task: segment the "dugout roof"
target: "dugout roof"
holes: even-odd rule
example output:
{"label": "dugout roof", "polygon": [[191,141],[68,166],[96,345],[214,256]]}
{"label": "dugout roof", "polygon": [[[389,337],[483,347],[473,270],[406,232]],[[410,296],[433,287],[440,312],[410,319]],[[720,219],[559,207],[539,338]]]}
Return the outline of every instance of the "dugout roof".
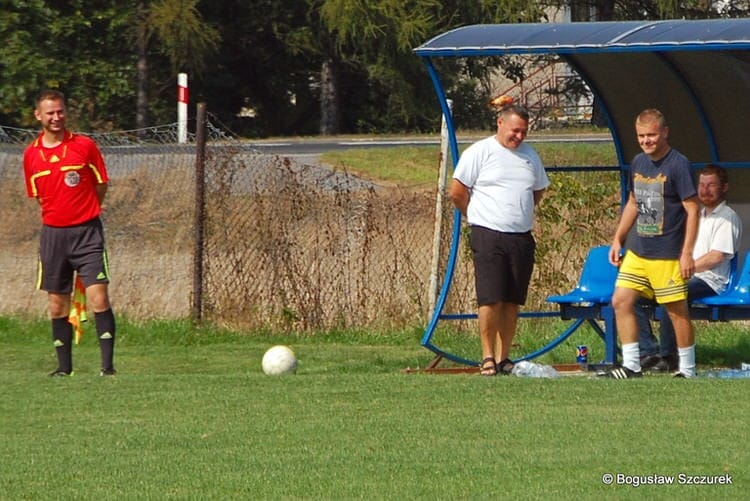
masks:
{"label": "dugout roof", "polygon": [[719,162],[726,166],[750,166],[750,140],[746,139],[745,128],[750,112],[750,19],[715,19],[711,20],[689,20],[475,25],[458,28],[435,37],[414,50],[415,54],[428,60],[438,57],[468,57],[522,54],[553,54],[567,62],[586,82],[603,105],[621,165],[627,164],[638,151],[633,125],[635,117],[643,108],[656,107],[665,113],[670,126],[670,142],[694,163]]}

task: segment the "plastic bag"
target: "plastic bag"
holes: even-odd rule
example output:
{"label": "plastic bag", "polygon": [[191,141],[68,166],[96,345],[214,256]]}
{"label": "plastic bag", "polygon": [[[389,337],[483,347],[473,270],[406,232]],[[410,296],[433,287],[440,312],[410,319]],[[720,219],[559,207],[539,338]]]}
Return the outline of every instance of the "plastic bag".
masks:
{"label": "plastic bag", "polygon": [[512,370],[513,375],[522,377],[543,378],[556,378],[560,377],[559,372],[551,366],[527,361],[520,361],[515,364]]}
{"label": "plastic bag", "polygon": [[722,370],[708,371],[703,375],[710,378],[733,379],[750,379],[750,370],[734,369],[726,369]]}

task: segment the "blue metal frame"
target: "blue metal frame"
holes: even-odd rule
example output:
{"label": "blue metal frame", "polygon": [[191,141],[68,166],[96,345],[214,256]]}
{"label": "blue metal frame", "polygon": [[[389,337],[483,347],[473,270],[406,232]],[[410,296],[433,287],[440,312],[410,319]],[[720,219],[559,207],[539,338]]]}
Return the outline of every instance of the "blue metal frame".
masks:
{"label": "blue metal frame", "polygon": [[[720,20],[590,23],[580,23],[576,25],[477,25],[452,30],[436,37],[414,50],[415,54],[423,58],[437,95],[441,109],[446,121],[453,168],[457,165],[459,155],[453,120],[438,73],[432,61],[432,57],[455,57],[498,56],[518,54],[554,54],[572,66],[600,100],[609,128],[615,133],[616,127],[610,112],[611,107],[594,80],[577,64],[574,56],[584,54],[613,54],[633,52],[658,53],[659,60],[682,84],[700,118],[707,142],[711,162],[730,168],[749,168],[750,161],[722,162],[707,113],[687,75],[683,74],[669,57],[670,52],[750,50],[750,19],[724,19]],[[576,318],[560,336],[540,349],[519,358],[515,361],[534,358],[556,347],[584,324],[591,325],[605,342],[605,361],[613,363],[617,355],[614,315],[610,305],[593,312],[575,312],[575,317],[566,316],[565,312],[521,312],[521,318],[551,317]],[[461,213],[455,209],[450,250],[443,283],[432,315],[420,343],[438,355],[460,364],[477,365],[477,361],[466,359],[434,345],[432,338],[439,321],[476,318],[476,314],[457,313],[447,314],[443,312],[454,274],[461,233]],[[553,171],[616,170],[620,171],[621,201],[622,206],[627,202],[627,175],[630,167],[625,161],[623,144],[618,134],[613,133],[613,140],[619,165],[610,167],[587,166],[547,169]],[[467,40],[476,45],[450,46],[441,39],[445,36],[458,40],[461,31],[468,33]],[[545,42],[521,43],[516,35],[525,29],[534,34],[533,40],[546,37]],[[579,34],[587,39],[585,43],[564,43]],[[605,321],[604,331],[596,324],[596,319]],[[488,33],[492,44],[479,45],[479,41],[486,42]],[[610,39],[605,39],[605,32],[618,34]],[[708,162],[693,162],[693,166],[697,168]],[[556,39],[555,29],[563,37],[563,41]]]}
{"label": "blue metal frame", "polygon": [[[470,365],[478,365],[478,361],[464,358],[439,347],[431,341],[440,320],[477,319],[476,313],[461,313],[447,314],[443,312],[453,279],[460,241],[462,217],[460,211],[454,209],[451,242],[443,283],[430,320],[421,339],[421,345],[430,350],[439,356],[459,364]],[[616,356],[616,342],[591,318],[578,318],[571,323],[562,334],[538,350],[513,360],[513,362],[532,359],[555,348],[569,337],[585,323],[592,326],[605,343],[605,362],[614,363]],[[431,58],[425,57],[425,63],[439,100],[446,123],[453,170],[455,169],[459,156],[458,144],[453,119],[441,81]],[[575,171],[618,170],[622,172],[621,168],[604,166],[580,166],[578,167],[564,167],[548,168],[547,171],[560,171],[571,172]],[[537,312],[520,312],[519,318],[560,317],[559,311],[541,311]],[[621,155],[619,145],[615,145],[619,156]],[[612,322],[608,324],[612,327],[614,316],[612,312],[611,317]]]}

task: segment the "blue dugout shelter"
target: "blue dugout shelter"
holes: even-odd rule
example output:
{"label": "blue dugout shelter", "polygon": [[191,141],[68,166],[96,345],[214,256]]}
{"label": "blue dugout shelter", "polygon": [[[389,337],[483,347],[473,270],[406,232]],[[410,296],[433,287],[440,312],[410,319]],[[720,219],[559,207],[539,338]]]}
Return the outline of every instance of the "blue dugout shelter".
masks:
{"label": "blue dugout shelter", "polygon": [[[459,156],[455,129],[434,59],[449,57],[475,57],[543,54],[556,56],[571,66],[587,84],[601,104],[614,142],[622,187],[626,180],[630,160],[640,151],[634,132],[634,119],[641,110],[651,107],[659,108],[667,117],[670,128],[670,143],[688,157],[696,168],[711,162],[730,169],[731,185],[729,202],[743,220],[750,220],[750,138],[745,127],[750,119],[750,19],[715,19],[711,20],[686,20],[488,25],[475,25],[458,28],[435,37],[413,50],[427,65],[448,128],[449,146],[454,168]],[[461,214],[455,211],[450,251],[439,296],[421,344],[439,355],[459,363],[474,365],[474,361],[464,359],[433,344],[432,336],[440,320],[474,318],[473,314],[447,313],[443,311],[453,275],[460,234]],[[750,232],[745,231],[740,256],[749,248]]]}

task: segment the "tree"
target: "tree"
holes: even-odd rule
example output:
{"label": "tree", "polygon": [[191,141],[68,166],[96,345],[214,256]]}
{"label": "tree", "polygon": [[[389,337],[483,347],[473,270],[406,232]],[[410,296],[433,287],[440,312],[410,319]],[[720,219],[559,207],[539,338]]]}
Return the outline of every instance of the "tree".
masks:
{"label": "tree", "polygon": [[198,0],[157,0],[149,4],[144,1],[139,1],[133,13],[134,25],[131,35],[137,54],[137,90],[136,113],[137,127],[142,128],[148,126],[149,80],[152,76],[149,71],[149,51],[165,57],[169,62],[170,73],[161,72],[162,77],[158,83],[159,95],[169,88],[174,89],[175,76],[179,72],[187,72],[197,77],[206,69],[208,58],[216,54],[220,40],[219,32],[209,24],[204,22],[197,8]]}
{"label": "tree", "polygon": [[701,0],[634,0],[630,1],[612,0],[541,0],[540,4],[558,7],[565,6],[571,10],[573,21],[647,20],[670,19],[701,19],[721,17],[745,17],[750,9],[750,4],[747,0],[731,1]]}
{"label": "tree", "polygon": [[181,71],[190,71],[200,74],[205,70],[207,58],[215,54],[220,38],[218,31],[210,25],[204,22],[202,16],[197,8],[198,0],[158,0],[150,6],[146,19],[146,28],[147,40],[154,36],[160,42],[159,50],[169,58],[174,73]]}
{"label": "tree", "polygon": [[[71,128],[106,130],[120,128],[143,127],[147,125],[147,105],[156,108],[158,121],[174,114],[174,80],[177,69],[198,73],[204,69],[218,42],[216,30],[202,22],[196,0],[160,0],[150,3],[145,0],[135,5],[115,0],[74,0],[67,2],[48,2],[41,0],[1,0],[0,5],[0,35],[4,41],[0,48],[0,69],[4,78],[0,81],[0,117],[7,125],[36,126],[32,111],[34,97],[41,89],[49,87],[59,88],[67,94],[71,111]],[[147,96],[147,83],[150,78],[156,80],[158,90],[151,96]],[[149,73],[148,59],[167,62]],[[169,99],[158,99],[168,88],[171,92]]]}
{"label": "tree", "polygon": [[[43,87],[58,87],[69,95],[73,128],[93,130],[124,129],[174,121],[176,71],[191,72],[191,101],[204,100],[213,116],[241,134],[254,136],[348,132],[437,130],[440,118],[423,62],[411,50],[433,36],[465,24],[533,22],[545,20],[545,6],[569,5],[581,20],[686,18],[747,15],[749,1],[720,2],[704,0],[589,0],[287,0],[210,0],[140,0],[131,3],[114,0],[71,0],[63,3],[40,0],[0,0],[0,120],[4,125],[36,126],[32,111],[34,97]],[[436,58],[443,86],[454,101],[454,114],[464,127],[485,127],[492,121],[485,102],[497,71],[516,80],[524,77],[525,68],[507,58]]]}
{"label": "tree", "polygon": [[[338,100],[341,93],[338,87],[343,83],[338,74],[341,67],[340,62],[365,70],[370,86],[382,88],[381,97],[384,101],[382,108],[385,113],[380,119],[382,125],[390,129],[397,123],[403,124],[411,121],[415,111],[411,105],[415,100],[407,98],[410,89],[403,78],[411,65],[403,62],[405,58],[412,59],[411,49],[423,40],[434,26],[432,12],[441,6],[437,0],[417,0],[410,2],[399,0],[382,0],[375,2],[360,0],[313,0],[310,7],[319,14],[322,38],[332,42],[321,47],[326,53],[321,70],[321,114],[328,120],[322,120],[321,133],[326,134],[339,132],[338,113]],[[363,126],[371,117],[361,116],[359,125]],[[367,95],[360,92],[359,102],[367,102]]]}
{"label": "tree", "polygon": [[314,52],[298,52],[297,47],[313,43],[307,17],[307,0],[254,0],[251,5],[245,0],[212,0],[210,9],[204,9],[206,20],[216,26],[222,38],[217,57],[211,60],[203,76],[192,81],[190,93],[207,102],[209,110],[237,133],[255,136],[303,134],[316,134],[319,117],[317,88],[320,57]]}
{"label": "tree", "polygon": [[[487,101],[494,91],[494,84],[499,74],[515,82],[519,82],[526,77],[527,65],[517,58],[511,57],[488,57],[484,58],[440,58],[434,62],[438,65],[445,91],[454,101],[454,116],[456,123],[465,128],[484,129],[493,123],[494,113],[487,105]],[[479,18],[484,23],[510,24],[547,21],[548,14],[539,2],[527,2],[519,0],[483,1],[454,0],[453,2],[445,3],[442,26],[434,35],[456,27],[476,23]]]}
{"label": "tree", "polygon": [[53,62],[43,54],[38,57],[33,57],[37,51],[32,49],[43,45],[44,37],[37,38],[36,35],[46,31],[44,26],[37,27],[51,12],[41,1],[33,2],[19,2],[1,1],[0,6],[0,36],[4,40],[0,47],[0,74],[4,75],[0,83],[0,116],[5,124],[18,125],[27,124],[33,117],[30,106],[33,93],[37,92],[42,84],[35,76],[44,67]]}
{"label": "tree", "polygon": [[133,15],[135,20],[135,26],[131,33],[131,39],[135,45],[137,61],[136,64],[136,111],[135,124],[138,129],[142,130],[149,125],[149,115],[148,110],[149,102],[148,89],[149,75],[148,52],[148,32],[147,25],[148,9],[145,1],[139,1],[136,5]]}
{"label": "tree", "polygon": [[[453,27],[476,22],[479,18],[484,22],[504,22],[537,21],[543,17],[543,13],[534,3],[523,0],[486,1],[468,0],[441,1],[435,0],[414,0],[406,2],[402,0],[311,0],[311,25],[318,26],[318,41],[328,42],[314,47],[325,55],[321,73],[327,77],[321,78],[322,116],[334,116],[335,112],[326,112],[326,107],[343,110],[340,119],[341,128],[362,131],[378,130],[383,131],[434,129],[439,122],[432,93],[424,93],[424,85],[429,83],[423,64],[412,52],[413,48],[435,35]],[[467,95],[466,78],[485,79],[490,75],[489,69],[467,63],[453,63],[443,63],[454,66],[456,78],[449,77],[451,90]],[[339,73],[348,70],[355,74],[363,74],[364,81],[353,81],[342,78]],[[335,132],[339,128],[326,125],[321,133]],[[356,94],[349,98],[352,83],[357,85]]]}
{"label": "tree", "polygon": [[42,88],[59,88],[66,93],[71,111],[71,128],[107,130],[119,125],[124,111],[128,109],[128,101],[133,95],[132,60],[129,56],[129,49],[123,35],[127,27],[128,10],[115,0],[55,2],[47,2],[40,0],[3,0],[0,4],[0,36],[4,40],[0,47],[0,71],[4,77],[0,81],[0,116],[6,124],[21,126],[36,126],[32,111],[34,98]]}

